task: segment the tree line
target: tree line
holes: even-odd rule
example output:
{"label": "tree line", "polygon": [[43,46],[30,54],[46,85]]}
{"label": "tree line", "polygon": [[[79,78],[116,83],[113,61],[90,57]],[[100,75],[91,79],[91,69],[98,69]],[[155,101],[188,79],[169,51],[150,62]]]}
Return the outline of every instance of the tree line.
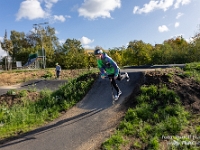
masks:
{"label": "tree line", "polygon": [[[55,34],[55,29],[49,26],[45,29],[40,27],[37,32],[31,31],[26,34],[23,32],[19,32],[12,30],[10,35],[10,39],[7,39],[7,34],[6,32],[4,38],[1,43],[1,47],[11,56],[13,61],[22,61],[22,65],[26,63],[30,54],[36,53],[43,48],[45,49],[46,57],[46,67],[55,67],[55,63],[59,63],[63,69],[78,69],[92,67],[96,67],[96,60],[93,54],[86,51],[81,44],[80,40],[72,39],[68,39],[62,44],[59,43],[58,39]],[[143,42],[142,40],[136,40],[130,41],[127,47],[117,47],[107,50],[102,49],[117,62],[119,66],[132,66],[160,64],[188,63],[193,62],[200,61],[200,33],[197,33],[193,38],[193,42],[188,42],[181,36],[165,40],[162,44],[151,45],[151,44]]]}

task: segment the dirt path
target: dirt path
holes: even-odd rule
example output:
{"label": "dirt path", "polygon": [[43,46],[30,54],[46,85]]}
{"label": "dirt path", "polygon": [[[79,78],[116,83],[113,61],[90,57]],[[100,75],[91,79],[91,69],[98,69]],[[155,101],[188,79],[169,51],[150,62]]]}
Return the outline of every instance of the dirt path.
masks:
{"label": "dirt path", "polygon": [[139,72],[134,72],[133,70],[129,70],[130,72],[129,74],[131,79],[129,83],[124,80],[118,83],[123,93],[119,100],[118,104],[112,105],[111,88],[108,80],[98,79],[93,86],[93,87],[81,102],[67,112],[63,116],[43,127],[33,131],[25,135],[23,135],[17,139],[6,143],[0,146],[1,150],[14,150],[18,149],[23,150],[45,150],[43,149],[53,150],[57,149],[62,150],[90,150],[99,149],[100,144],[113,132],[124,114],[124,107],[122,104],[123,101],[130,96],[133,90],[137,85],[137,84],[143,80],[143,73]]}

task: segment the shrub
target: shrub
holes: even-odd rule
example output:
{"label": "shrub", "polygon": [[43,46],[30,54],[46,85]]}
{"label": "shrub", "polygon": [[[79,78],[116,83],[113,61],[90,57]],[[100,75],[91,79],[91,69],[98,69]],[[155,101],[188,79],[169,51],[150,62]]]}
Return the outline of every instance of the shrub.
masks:
{"label": "shrub", "polygon": [[148,149],[157,150],[159,150],[159,140],[157,136],[156,136],[152,138],[151,138],[148,145]]}
{"label": "shrub", "polygon": [[9,95],[16,95],[17,91],[14,89],[10,89],[12,90],[8,90],[7,93]]}
{"label": "shrub", "polygon": [[18,96],[20,97],[24,97],[28,95],[28,94],[27,90],[22,90],[18,92]]}
{"label": "shrub", "polygon": [[179,118],[177,118],[173,116],[171,117],[166,118],[166,120],[164,122],[165,127],[168,133],[169,132],[171,134],[175,135],[180,132],[183,126],[181,124],[181,120],[180,122]]}
{"label": "shrub", "polygon": [[137,114],[134,110],[130,108],[131,109],[128,109],[127,113],[126,111],[125,120],[128,122],[132,122],[136,120],[138,120]]}
{"label": "shrub", "polygon": [[123,138],[121,133],[120,132],[116,132],[116,133],[109,138],[109,139],[104,142],[102,146],[104,150],[114,150],[112,149],[119,150],[120,149],[120,145],[124,143],[126,143],[126,142]]}
{"label": "shrub", "polygon": [[53,73],[49,71],[45,71],[47,72],[42,76],[40,77],[46,78],[44,79],[51,78],[53,75]]}
{"label": "shrub", "polygon": [[151,85],[147,87],[143,86],[141,88],[141,94],[143,95],[147,95],[152,98],[157,97],[158,91],[158,87],[154,85]]}
{"label": "shrub", "polygon": [[141,103],[143,104],[138,105],[135,110],[135,112],[136,112],[138,117],[142,119],[143,121],[147,121],[147,120],[152,118],[152,106],[151,105],[146,103]]}
{"label": "shrub", "polygon": [[123,121],[124,122],[120,122],[118,129],[122,131],[124,133],[122,134],[129,135],[133,135],[137,132],[137,128],[138,128],[136,125],[129,122]]}
{"label": "shrub", "polygon": [[197,126],[196,129],[195,129],[198,134],[200,134],[200,126]]}

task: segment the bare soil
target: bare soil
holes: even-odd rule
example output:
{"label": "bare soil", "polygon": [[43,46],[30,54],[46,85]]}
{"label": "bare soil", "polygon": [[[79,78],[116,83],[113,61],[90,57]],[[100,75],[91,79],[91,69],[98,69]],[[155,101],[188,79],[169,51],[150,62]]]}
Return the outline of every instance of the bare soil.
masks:
{"label": "bare soil", "polygon": [[[23,98],[18,96],[16,92],[16,95],[12,95],[6,94],[0,96],[0,105],[5,104],[10,107],[11,106],[15,104],[19,104],[22,103],[23,99]],[[38,92],[34,92],[28,91],[27,94],[26,99],[29,99],[31,101],[36,101],[39,96],[39,93]]]}

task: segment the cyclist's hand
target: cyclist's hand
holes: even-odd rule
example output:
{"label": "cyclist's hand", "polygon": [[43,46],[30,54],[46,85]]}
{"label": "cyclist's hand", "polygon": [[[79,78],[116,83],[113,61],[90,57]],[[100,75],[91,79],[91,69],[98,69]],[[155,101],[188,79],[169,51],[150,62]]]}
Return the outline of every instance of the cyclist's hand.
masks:
{"label": "cyclist's hand", "polygon": [[114,79],[116,80],[118,76],[115,76]]}
{"label": "cyclist's hand", "polygon": [[105,76],[101,76],[102,79],[105,79]]}

